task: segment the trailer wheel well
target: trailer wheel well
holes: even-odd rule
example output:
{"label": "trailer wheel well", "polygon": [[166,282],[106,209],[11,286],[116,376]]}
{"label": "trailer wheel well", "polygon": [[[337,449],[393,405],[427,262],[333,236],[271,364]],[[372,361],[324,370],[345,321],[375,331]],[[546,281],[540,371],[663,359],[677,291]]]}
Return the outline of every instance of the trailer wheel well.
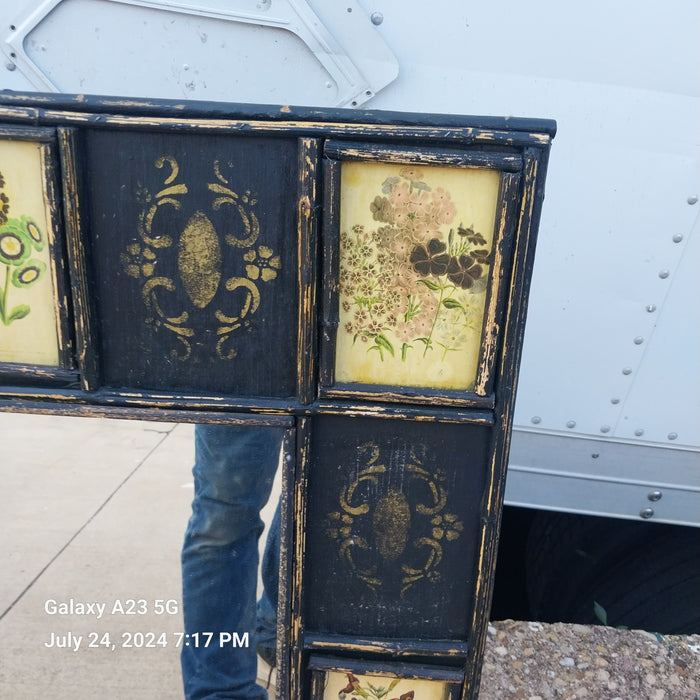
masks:
{"label": "trailer wheel well", "polygon": [[[551,512],[505,509],[492,617],[519,617],[546,622],[566,622],[586,624],[602,624],[595,610],[596,603],[605,613],[608,625],[647,630],[664,634],[688,634],[700,632],[700,533],[695,528]],[[513,575],[514,560],[520,571],[520,582],[504,593],[509,586],[499,578]],[[508,609],[508,598],[519,606]]]}

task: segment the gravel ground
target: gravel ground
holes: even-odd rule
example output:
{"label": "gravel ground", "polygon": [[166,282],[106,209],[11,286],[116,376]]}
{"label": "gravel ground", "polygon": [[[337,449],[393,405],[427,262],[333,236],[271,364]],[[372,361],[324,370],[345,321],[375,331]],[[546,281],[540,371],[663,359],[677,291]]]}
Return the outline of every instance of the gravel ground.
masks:
{"label": "gravel ground", "polygon": [[506,621],[489,624],[479,700],[544,700],[550,698],[604,700],[700,700],[700,635],[667,636],[636,630],[622,630],[610,627]]}

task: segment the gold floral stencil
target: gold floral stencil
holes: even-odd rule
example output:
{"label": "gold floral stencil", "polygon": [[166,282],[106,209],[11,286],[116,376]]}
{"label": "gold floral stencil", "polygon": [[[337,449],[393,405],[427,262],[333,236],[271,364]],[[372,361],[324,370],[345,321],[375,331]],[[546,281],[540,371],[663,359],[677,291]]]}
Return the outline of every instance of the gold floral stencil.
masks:
{"label": "gold floral stencil", "polygon": [[[143,186],[136,194],[141,208],[138,223],[139,240],[129,243],[121,256],[124,273],[142,282],[141,296],[149,314],[145,321],[155,329],[170,332],[179,345],[171,350],[170,357],[183,361],[190,360],[197,333],[191,319],[194,310],[206,310],[217,337],[216,352],[219,359],[232,361],[237,355],[236,349],[230,346],[231,337],[249,327],[250,319],[261,304],[260,285],[276,279],[282,267],[281,257],[266,245],[256,245],[260,235],[260,226],[255,211],[257,200],[249,189],[240,195],[233,190],[224,174],[226,165],[232,169],[233,163],[224,164],[216,160],[212,163],[213,180],[206,184],[212,198],[207,211],[198,209],[183,222],[180,231],[168,229],[168,234],[158,233],[158,219],[163,211],[182,212],[184,201],[191,195],[190,188],[181,178],[179,162],[173,155],[164,155],[155,160],[154,167],[165,171],[163,187],[155,194]],[[230,220],[237,223],[237,231],[242,237],[229,233],[223,236],[224,244],[237,251],[245,271],[245,276],[224,277],[230,270],[225,269],[222,254],[222,237],[212,222],[209,214],[226,207],[232,212]],[[177,271],[168,269],[158,274],[159,252],[177,248]],[[180,297],[177,313],[165,312],[165,299]],[[221,290],[229,307],[221,308],[212,304]]]}
{"label": "gold floral stencil", "polygon": [[[336,542],[339,557],[346,565],[349,573],[374,591],[384,588],[386,568],[400,572],[400,598],[419,581],[431,584],[440,580],[445,549],[461,536],[465,526],[457,515],[448,511],[448,494],[445,486],[446,474],[442,469],[432,471],[424,465],[421,455],[427,453],[426,445],[415,445],[411,450],[401,488],[389,488],[379,496],[376,491],[390,470],[384,460],[391,456],[381,452],[377,443],[369,442],[359,446],[358,453],[364,466],[352,471],[338,496],[338,509],[328,513],[325,524],[328,537]],[[412,503],[404,491],[417,484],[423,488],[423,498]]]}
{"label": "gold floral stencil", "polygon": [[470,168],[421,167],[379,163],[347,162],[342,164],[341,183],[339,295],[339,328],[336,340],[335,381],[466,390],[473,386],[477,368],[488,279],[492,256],[493,234],[500,179],[498,171]]}

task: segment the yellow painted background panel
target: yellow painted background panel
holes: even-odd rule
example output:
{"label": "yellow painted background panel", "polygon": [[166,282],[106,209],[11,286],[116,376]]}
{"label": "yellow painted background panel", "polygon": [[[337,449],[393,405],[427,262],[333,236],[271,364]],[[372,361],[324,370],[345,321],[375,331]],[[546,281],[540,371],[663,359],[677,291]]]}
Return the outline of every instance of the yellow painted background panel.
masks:
{"label": "yellow painted background panel", "polygon": [[[58,365],[59,357],[57,326],[57,308],[55,288],[50,261],[49,230],[44,192],[42,156],[40,144],[28,141],[0,140],[0,173],[2,177],[2,218],[3,224],[0,228],[0,247],[4,239],[7,253],[11,255],[17,241],[12,236],[1,238],[16,226],[37,240],[20,264],[7,264],[7,257],[0,258],[0,293],[4,307],[3,318],[0,322],[0,361],[53,366]],[[21,273],[26,280],[38,273],[40,277],[30,285],[14,285],[12,279]],[[22,307],[30,309],[24,316],[11,319],[13,311]],[[37,225],[28,231],[29,220]]]}

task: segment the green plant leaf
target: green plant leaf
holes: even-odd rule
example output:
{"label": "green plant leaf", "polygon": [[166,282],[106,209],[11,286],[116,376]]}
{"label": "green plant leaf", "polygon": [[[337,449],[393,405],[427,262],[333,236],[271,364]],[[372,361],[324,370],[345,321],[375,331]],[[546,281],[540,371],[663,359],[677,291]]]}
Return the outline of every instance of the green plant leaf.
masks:
{"label": "green plant leaf", "polygon": [[375,342],[379,345],[387,350],[391,353],[392,357],[395,356],[393,345],[391,343],[383,334],[380,334],[375,337]]}
{"label": "green plant leaf", "polygon": [[418,282],[423,284],[433,291],[439,291],[441,287],[437,284],[428,280],[424,279],[419,279]]}
{"label": "green plant leaf", "polygon": [[456,299],[447,298],[442,301],[443,306],[449,309],[458,309],[465,313],[467,312],[464,308]]}
{"label": "green plant leaf", "polygon": [[603,606],[596,601],[594,601],[594,613],[596,617],[604,626],[608,626],[607,612]]}
{"label": "green plant leaf", "polygon": [[27,316],[30,312],[30,307],[26,305],[19,305],[14,307],[9,315],[8,324],[16,320],[22,319]]}
{"label": "green plant leaf", "polygon": [[413,347],[407,344],[409,343],[403,343],[401,353],[401,357],[402,361],[405,361],[407,357],[407,350]]}

